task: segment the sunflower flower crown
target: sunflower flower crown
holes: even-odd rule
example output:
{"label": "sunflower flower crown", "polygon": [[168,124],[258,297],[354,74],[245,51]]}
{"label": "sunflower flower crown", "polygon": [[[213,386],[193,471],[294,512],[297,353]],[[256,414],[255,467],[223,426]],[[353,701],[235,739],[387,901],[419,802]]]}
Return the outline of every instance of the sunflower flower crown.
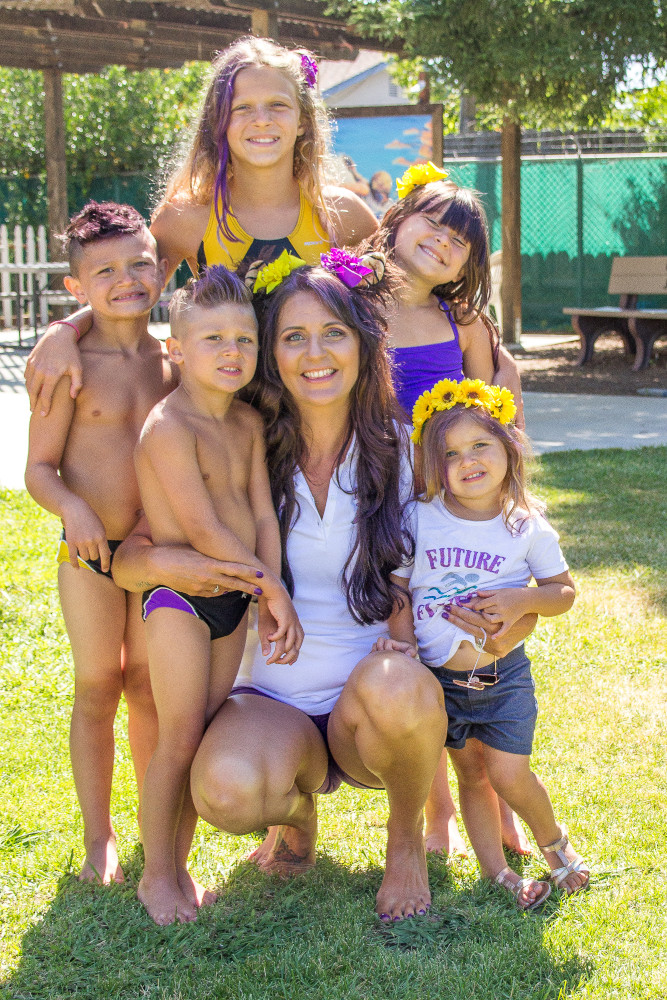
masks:
{"label": "sunflower flower crown", "polygon": [[411,436],[412,441],[417,444],[421,443],[424,424],[437,412],[448,410],[457,405],[482,408],[491,416],[504,425],[510,423],[515,417],[517,410],[512,393],[509,389],[490,385],[479,379],[465,379],[459,382],[446,379],[438,382],[430,389],[421,394],[415,402],[412,415],[413,429]]}
{"label": "sunflower flower crown", "polygon": [[413,165],[406,170],[401,178],[396,180],[397,191],[399,199],[403,198],[412,191],[415,187],[422,186],[431,182],[444,180],[449,174],[429,161],[430,162]]}

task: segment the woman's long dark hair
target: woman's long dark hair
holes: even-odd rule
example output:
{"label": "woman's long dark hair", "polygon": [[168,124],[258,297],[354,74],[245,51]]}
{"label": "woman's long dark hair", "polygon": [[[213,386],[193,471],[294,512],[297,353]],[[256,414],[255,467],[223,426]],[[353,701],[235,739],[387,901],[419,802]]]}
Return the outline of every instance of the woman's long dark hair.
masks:
{"label": "woman's long dark hair", "polygon": [[273,499],[279,518],[283,555],[282,574],[289,591],[293,593],[293,578],[286,556],[286,543],[291,525],[299,513],[294,486],[294,474],[307,455],[298,407],[280,379],[274,351],[281,310],[289,298],[302,291],[314,294],[340,321],[358,333],[360,350],[359,375],[350,395],[349,426],[336,462],[338,468],[354,434],[356,438],[356,539],[346,563],[342,580],[350,613],[360,625],[386,620],[401,591],[390,583],[389,576],[411,553],[411,539],[403,534],[400,471],[401,455],[407,455],[407,432],[400,422],[386,347],[386,331],[372,290],[349,290],[336,276],[320,267],[303,267],[293,271],[259,308],[261,385],[254,401],[262,413],[266,424],[267,456]]}

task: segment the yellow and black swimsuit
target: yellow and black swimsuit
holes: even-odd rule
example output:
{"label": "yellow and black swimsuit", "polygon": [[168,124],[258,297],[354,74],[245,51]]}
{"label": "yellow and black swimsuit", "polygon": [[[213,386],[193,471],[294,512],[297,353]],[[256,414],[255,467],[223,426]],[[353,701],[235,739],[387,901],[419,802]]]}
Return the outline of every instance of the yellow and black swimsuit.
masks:
{"label": "yellow and black swimsuit", "polygon": [[255,239],[242,229],[233,215],[229,214],[227,220],[230,230],[237,239],[231,242],[223,232],[219,231],[213,204],[211,208],[208,225],[196,259],[200,270],[211,264],[222,264],[243,278],[250,264],[259,259],[268,263],[274,260],[285,250],[311,264],[319,264],[320,254],[329,250],[331,244],[317,216],[316,210],[308,201],[301,189],[299,217],[295,228],[287,237],[273,239]]}

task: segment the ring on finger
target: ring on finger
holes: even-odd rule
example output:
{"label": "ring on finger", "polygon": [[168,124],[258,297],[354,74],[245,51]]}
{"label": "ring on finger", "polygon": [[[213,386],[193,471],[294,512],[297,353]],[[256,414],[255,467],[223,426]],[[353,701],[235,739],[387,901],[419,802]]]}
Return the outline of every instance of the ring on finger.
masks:
{"label": "ring on finger", "polygon": [[214,595],[215,594],[218,593],[218,592],[220,589],[219,585],[216,584],[212,591]]}

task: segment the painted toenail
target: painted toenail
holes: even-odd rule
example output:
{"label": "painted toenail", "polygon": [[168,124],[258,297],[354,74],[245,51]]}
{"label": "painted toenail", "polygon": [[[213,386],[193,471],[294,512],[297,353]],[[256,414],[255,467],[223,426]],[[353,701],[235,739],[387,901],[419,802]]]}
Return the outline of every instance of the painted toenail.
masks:
{"label": "painted toenail", "polygon": [[388,920],[390,919],[390,915],[386,913],[381,913],[379,916],[381,920]]}
{"label": "painted toenail", "polygon": [[418,910],[418,914],[421,915],[425,915],[427,911],[423,908]]}

